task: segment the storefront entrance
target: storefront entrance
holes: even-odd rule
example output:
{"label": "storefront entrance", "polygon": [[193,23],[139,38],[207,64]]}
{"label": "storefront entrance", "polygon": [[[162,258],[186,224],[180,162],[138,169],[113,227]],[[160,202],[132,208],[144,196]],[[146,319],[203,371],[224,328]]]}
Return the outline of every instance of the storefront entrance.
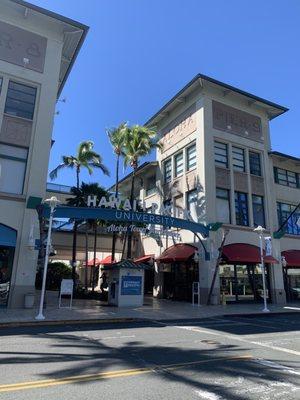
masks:
{"label": "storefront entrance", "polygon": [[13,265],[14,255],[16,240],[16,231],[4,225],[0,224],[0,307],[4,307],[7,306],[8,299],[11,283],[11,278]]}
{"label": "storefront entrance", "polygon": [[[225,294],[227,302],[259,302],[263,301],[263,293],[262,270],[260,264],[236,265],[220,265],[220,292]],[[265,270],[267,294],[267,299],[270,300],[269,269],[267,264]]]}
{"label": "storefront entrance", "polygon": [[300,301],[300,268],[283,268],[284,278],[285,288],[287,299],[287,301],[293,302],[294,301]]}
{"label": "storefront entrance", "polygon": [[173,263],[169,265],[165,266],[164,273],[164,291],[163,296],[165,299],[169,299],[179,301],[185,301],[192,302],[192,288],[193,282],[198,281],[198,266],[192,261],[185,263]]}

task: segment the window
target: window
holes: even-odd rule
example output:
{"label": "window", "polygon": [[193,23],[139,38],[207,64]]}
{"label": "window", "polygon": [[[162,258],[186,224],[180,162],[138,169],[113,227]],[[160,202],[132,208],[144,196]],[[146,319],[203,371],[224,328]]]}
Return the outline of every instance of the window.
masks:
{"label": "window", "polygon": [[189,171],[195,167],[196,165],[196,144],[191,145],[193,146],[188,147],[186,152],[186,156],[187,162],[186,160],[187,166],[187,171]]}
{"label": "window", "polygon": [[276,183],[287,186],[294,187],[299,187],[299,176],[297,173],[274,167],[274,178]]}
{"label": "window", "polygon": [[148,177],[146,184],[146,196],[148,196],[152,194],[156,193],[156,177],[154,176],[149,178]]}
{"label": "window", "polygon": [[249,151],[249,160],[250,170],[250,174],[260,176],[262,176],[261,169],[260,154],[255,152]]}
{"label": "window", "polygon": [[300,223],[298,226],[298,221],[300,221],[300,212],[299,208],[290,218],[290,214],[294,211],[296,206],[294,205],[279,202],[277,203],[277,207],[278,219],[279,227],[288,219],[287,223],[284,227],[285,232],[289,234],[300,235]]}
{"label": "window", "polygon": [[31,87],[11,81],[10,80],[8,87],[6,102],[5,107],[4,113],[25,118],[32,120],[33,118],[35,104],[36,94],[36,88]]}
{"label": "window", "polygon": [[175,177],[181,176],[183,173],[184,166],[183,163],[183,152],[182,152],[178,154],[174,157],[175,165]]}
{"label": "window", "polygon": [[198,195],[197,190],[192,190],[188,192],[187,193],[186,198],[187,210],[190,211],[190,214],[193,221],[198,221],[197,209]]}
{"label": "window", "polygon": [[254,225],[256,226],[260,226],[265,227],[265,222],[264,203],[264,199],[262,196],[252,195],[253,218]]}
{"label": "window", "polygon": [[231,222],[230,213],[230,205],[229,194],[229,190],[226,189],[216,188],[216,208],[217,222],[229,223]]}
{"label": "window", "polygon": [[0,76],[0,92],[1,94],[2,84],[3,80]]}
{"label": "window", "polygon": [[15,194],[23,194],[23,188],[26,168],[27,156],[28,152],[27,149],[16,147],[8,145],[0,144],[0,191],[3,192]]}
{"label": "window", "polygon": [[166,183],[171,182],[172,178],[172,163],[171,159],[169,159],[164,162],[164,182]]}
{"label": "window", "polygon": [[232,146],[232,150],[233,168],[236,170],[244,172],[245,170],[245,163],[244,150],[240,148]]}
{"label": "window", "polygon": [[245,226],[249,226],[248,209],[247,198],[247,194],[245,193],[239,192],[235,192],[235,204],[236,224],[238,225]]}
{"label": "window", "polygon": [[228,168],[228,155],[227,144],[222,143],[218,142],[215,141],[214,146],[215,157],[215,161],[216,165]]}

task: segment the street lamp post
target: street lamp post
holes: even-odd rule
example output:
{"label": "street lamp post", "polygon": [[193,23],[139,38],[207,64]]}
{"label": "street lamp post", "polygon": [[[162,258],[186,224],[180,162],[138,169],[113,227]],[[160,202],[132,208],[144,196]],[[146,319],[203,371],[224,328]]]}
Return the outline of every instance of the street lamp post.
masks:
{"label": "street lamp post", "polygon": [[255,232],[258,234],[260,242],[260,253],[261,263],[262,273],[263,289],[264,307],[262,311],[264,312],[268,312],[270,311],[267,306],[266,286],[265,277],[265,267],[264,263],[263,246],[263,242],[264,238],[263,234],[265,230],[262,226],[258,226],[258,227],[254,229],[254,233]]}
{"label": "street lamp post", "polygon": [[54,196],[49,199],[45,199],[44,203],[48,203],[50,206],[50,214],[48,230],[46,245],[46,251],[44,263],[43,278],[42,283],[42,287],[40,300],[39,311],[38,315],[34,318],[37,320],[43,320],[46,318],[43,314],[43,307],[45,292],[46,285],[47,271],[49,257],[49,253],[51,240],[51,234],[53,218],[54,212],[56,207],[59,202],[59,200]]}

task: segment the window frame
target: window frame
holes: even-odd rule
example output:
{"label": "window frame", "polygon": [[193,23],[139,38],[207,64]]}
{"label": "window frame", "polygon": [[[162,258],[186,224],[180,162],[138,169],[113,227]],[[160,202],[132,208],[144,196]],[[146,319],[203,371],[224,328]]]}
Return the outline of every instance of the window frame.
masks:
{"label": "window frame", "polygon": [[[249,215],[248,198],[248,194],[244,192],[236,191],[234,192],[235,204],[235,209],[236,225],[241,226],[250,226],[249,221]],[[246,223],[238,223],[241,221],[239,215],[240,211],[244,211],[245,209],[246,213],[244,214],[243,212],[243,220],[246,215]],[[245,200],[241,201],[241,195],[245,196]]]}
{"label": "window frame", "polygon": [[3,142],[0,142],[0,146],[2,145],[13,148],[17,148],[21,149],[26,150],[27,153],[26,158],[16,157],[8,155],[1,153],[1,148],[0,151],[0,159],[4,159],[21,163],[25,164],[24,167],[24,173],[22,186],[21,191],[21,193],[14,193],[0,190],[0,192],[15,195],[20,195],[24,194],[24,189],[26,176],[27,170],[28,161],[29,149],[26,147],[8,144]]}
{"label": "window frame", "polygon": [[[216,165],[223,168],[228,168],[229,163],[228,156],[228,144],[217,140],[214,140],[214,157],[215,165]],[[216,153],[216,149],[219,150],[225,150],[225,155]],[[225,157],[226,161],[221,161],[216,159],[216,156]],[[224,148],[220,147],[216,146],[219,145],[224,146]]]}
{"label": "window frame", "polygon": [[[183,176],[185,171],[184,170],[184,153],[182,149],[181,151],[177,152],[174,156],[174,178],[177,178]],[[177,169],[177,159],[180,155],[182,157],[181,166],[182,164],[182,169],[181,173],[178,174]]]}
{"label": "window frame", "polygon": [[[170,157],[163,161],[163,180],[165,184],[168,183],[170,183],[172,180],[172,158]],[[166,166],[168,164],[170,165],[170,169],[167,175],[167,171]],[[167,179],[168,175],[170,177]]]}
{"label": "window frame", "polygon": [[[187,172],[192,170],[196,168],[197,166],[197,155],[196,142],[194,142],[194,143],[186,147],[186,170]],[[189,160],[190,162],[189,155],[189,150],[193,148],[195,148],[195,163],[193,165],[189,165]]]}
{"label": "window frame", "polygon": [[[9,79],[6,94],[4,109],[4,114],[12,117],[21,118],[29,121],[33,121],[35,116],[36,108],[36,104],[38,89],[36,86],[30,86],[29,84],[21,82],[11,79]],[[10,96],[10,91],[21,93],[21,95],[33,97],[33,103],[27,100],[23,100]],[[9,106],[8,103],[9,101],[13,101],[21,103],[21,107],[23,103],[24,104],[32,106],[32,110],[23,110],[18,107],[14,106]],[[27,93],[10,87],[11,83],[13,85],[18,85],[27,88],[34,90],[34,94]],[[16,113],[9,112],[8,109],[9,108],[21,113],[30,114],[30,116],[19,115]]]}
{"label": "window frame", "polygon": [[[245,153],[245,149],[237,146],[232,146],[232,166],[234,170],[241,172],[246,172]],[[242,156],[242,158],[241,159],[235,156],[237,155]],[[241,161],[242,165],[237,164]],[[236,151],[237,150],[241,151],[240,153]]]}
{"label": "window frame", "polygon": [[[228,222],[218,221],[216,222],[221,222],[231,224],[231,219],[232,221],[231,214],[231,207],[230,194],[230,190],[225,188],[217,187],[216,188],[216,199],[225,200],[228,202],[228,208],[229,220]],[[223,191],[227,193],[227,197],[226,197],[219,195],[218,196],[218,191]],[[217,204],[217,201],[216,202]]]}
{"label": "window frame", "polygon": [[[262,172],[261,157],[261,153],[255,151],[249,150],[249,171],[251,175],[258,176],[262,177]],[[251,158],[251,155],[253,155],[257,156],[257,160]],[[255,162],[258,160],[258,163]],[[257,171],[258,171],[258,173],[254,172]],[[254,161],[254,165],[253,162],[250,161]],[[259,166],[258,167],[258,168],[255,167]]]}
{"label": "window frame", "polygon": [[[260,225],[265,228],[266,226],[265,206],[264,196],[253,194],[252,195],[252,204],[253,218],[253,222],[254,226],[258,226]],[[262,217],[263,223],[258,225],[255,221],[255,213],[254,215],[255,206],[261,206],[262,208],[262,213],[263,219]],[[254,197],[262,199],[260,204],[255,202],[254,201]]]}
{"label": "window frame", "polygon": [[[299,173],[274,166],[274,177],[275,183],[279,184],[280,185],[289,187],[294,188],[300,188]],[[288,174],[293,174],[295,179],[295,181],[294,182],[290,180],[289,179],[290,175]],[[280,175],[281,177],[278,176]]]}
{"label": "window frame", "polygon": [[[293,204],[277,201],[277,209],[278,227],[282,225],[286,220],[287,218],[294,210],[294,209],[298,206]],[[291,219],[285,226],[284,228],[283,228],[286,233],[290,235],[300,236],[300,227]],[[286,211],[282,210],[283,205],[284,206],[288,206],[290,210]],[[295,212],[296,218],[300,218],[300,212]]]}

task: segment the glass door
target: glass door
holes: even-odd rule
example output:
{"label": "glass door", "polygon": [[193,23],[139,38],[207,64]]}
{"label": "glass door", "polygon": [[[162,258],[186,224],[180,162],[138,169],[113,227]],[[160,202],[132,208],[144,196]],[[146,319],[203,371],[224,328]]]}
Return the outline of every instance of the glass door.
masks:
{"label": "glass door", "polygon": [[13,264],[14,252],[14,247],[4,246],[0,246],[0,307],[7,306],[8,299],[11,281],[11,276]]}

